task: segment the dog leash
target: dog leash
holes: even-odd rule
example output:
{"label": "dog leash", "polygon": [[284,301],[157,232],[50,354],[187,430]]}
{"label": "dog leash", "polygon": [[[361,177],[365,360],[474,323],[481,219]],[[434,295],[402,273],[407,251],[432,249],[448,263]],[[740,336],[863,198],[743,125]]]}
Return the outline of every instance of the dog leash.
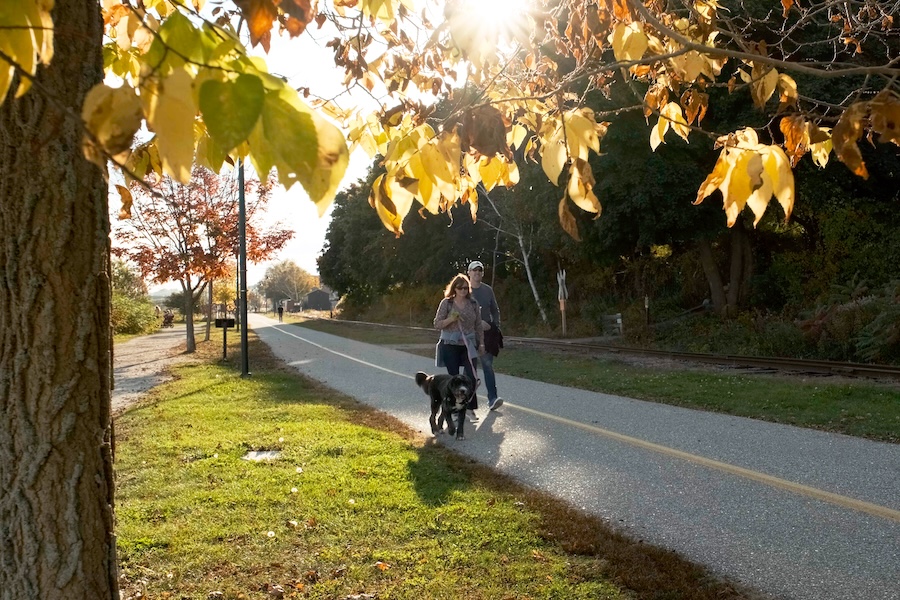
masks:
{"label": "dog leash", "polygon": [[[475,376],[475,386],[473,392],[473,396],[480,385],[481,381],[477,374],[477,369],[468,353],[468,346],[466,343],[466,337],[461,325],[458,319],[457,324],[463,340],[466,351],[466,355],[473,373]],[[477,341],[477,333],[476,335],[476,343]],[[477,346],[476,351],[477,353]]]}

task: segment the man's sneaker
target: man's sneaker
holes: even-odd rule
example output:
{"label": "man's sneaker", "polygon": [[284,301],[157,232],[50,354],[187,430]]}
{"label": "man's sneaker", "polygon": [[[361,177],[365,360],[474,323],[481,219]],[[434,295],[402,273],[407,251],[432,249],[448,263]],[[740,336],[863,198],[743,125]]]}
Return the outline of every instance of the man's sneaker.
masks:
{"label": "man's sneaker", "polygon": [[469,409],[467,412],[468,419],[472,422],[477,422],[479,419],[477,415],[474,410]]}
{"label": "man's sneaker", "polygon": [[498,397],[492,401],[489,401],[489,410],[495,410],[499,408],[504,403],[503,399]]}

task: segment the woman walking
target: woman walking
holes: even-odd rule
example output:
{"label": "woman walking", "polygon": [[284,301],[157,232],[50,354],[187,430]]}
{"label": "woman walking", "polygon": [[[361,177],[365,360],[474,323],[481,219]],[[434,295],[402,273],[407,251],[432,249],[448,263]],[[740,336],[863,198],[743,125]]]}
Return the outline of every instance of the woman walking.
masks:
{"label": "woman walking", "polygon": [[[457,274],[445,288],[444,297],[438,307],[434,321],[434,327],[440,331],[440,354],[449,375],[458,375],[462,367],[475,386],[477,383],[474,370],[477,357],[485,352],[480,308],[477,303],[471,296],[470,282],[466,275]],[[473,422],[479,419],[474,411],[478,408],[477,397],[474,391],[468,405],[468,416]]]}

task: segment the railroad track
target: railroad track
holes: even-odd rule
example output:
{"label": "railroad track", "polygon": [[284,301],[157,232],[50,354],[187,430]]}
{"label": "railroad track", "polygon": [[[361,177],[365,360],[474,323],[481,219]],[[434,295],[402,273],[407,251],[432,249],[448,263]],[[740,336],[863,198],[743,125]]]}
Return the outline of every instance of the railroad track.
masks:
{"label": "railroad track", "polygon": [[537,338],[526,338],[508,337],[512,343],[523,343],[561,348],[574,348],[597,352],[611,353],[626,356],[644,356],[735,367],[752,367],[786,371],[858,377],[887,378],[900,380],[900,368],[896,366],[821,360],[709,354],[633,348],[595,343]]}
{"label": "railroad track", "polygon": [[[641,356],[734,367],[750,367],[792,372],[825,374],[838,376],[863,377],[900,380],[900,367],[888,365],[805,359],[732,355],[721,355],[705,353],[678,352],[627,347],[586,341],[504,336],[504,340],[516,344],[554,348],[577,349],[590,352],[617,354],[623,356]],[[434,333],[433,329],[429,328],[342,320],[338,322],[377,327],[420,331]]]}

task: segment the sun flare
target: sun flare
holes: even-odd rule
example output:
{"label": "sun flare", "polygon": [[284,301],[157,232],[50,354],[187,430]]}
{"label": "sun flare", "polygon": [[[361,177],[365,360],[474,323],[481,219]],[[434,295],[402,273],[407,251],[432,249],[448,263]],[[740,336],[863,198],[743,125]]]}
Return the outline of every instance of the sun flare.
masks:
{"label": "sun flare", "polygon": [[499,49],[517,44],[527,45],[531,36],[532,22],[528,15],[530,3],[524,0],[446,0],[445,13],[454,40],[470,59],[484,58],[489,60]]}
{"label": "sun flare", "polygon": [[527,4],[521,0],[467,0],[463,3],[471,6],[471,11],[474,17],[487,23],[491,24],[495,24],[502,29],[506,23],[517,20],[524,14]]}

